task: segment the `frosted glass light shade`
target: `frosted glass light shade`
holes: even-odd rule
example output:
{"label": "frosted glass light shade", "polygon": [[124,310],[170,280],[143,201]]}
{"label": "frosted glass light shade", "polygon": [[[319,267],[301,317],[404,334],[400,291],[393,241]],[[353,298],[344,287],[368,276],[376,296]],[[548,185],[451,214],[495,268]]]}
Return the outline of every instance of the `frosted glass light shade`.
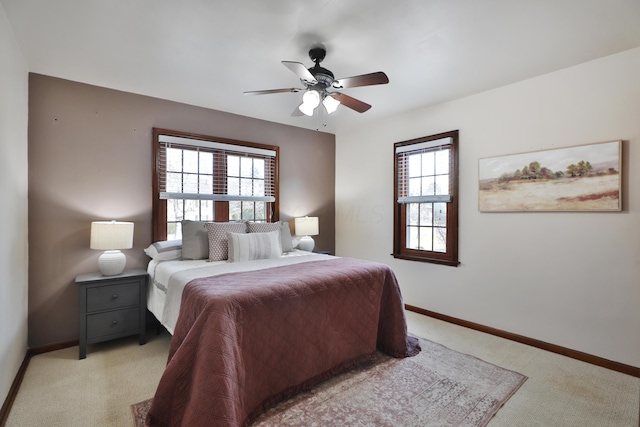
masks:
{"label": "frosted glass light shade", "polygon": [[90,249],[105,250],[105,252],[99,257],[98,264],[103,275],[107,276],[119,274],[124,270],[126,263],[126,257],[119,249],[129,249],[133,247],[133,240],[134,224],[130,222],[104,221],[96,221],[91,223],[91,228]]}
{"label": "frosted glass light shade", "polygon": [[318,92],[314,90],[307,90],[303,96],[303,103],[299,106],[299,110],[304,114],[308,116],[312,116],[315,109],[320,103],[320,96]]}
{"label": "frosted glass light shade", "polygon": [[331,114],[336,111],[341,102],[332,97],[327,95],[323,100],[323,104],[328,114]]}

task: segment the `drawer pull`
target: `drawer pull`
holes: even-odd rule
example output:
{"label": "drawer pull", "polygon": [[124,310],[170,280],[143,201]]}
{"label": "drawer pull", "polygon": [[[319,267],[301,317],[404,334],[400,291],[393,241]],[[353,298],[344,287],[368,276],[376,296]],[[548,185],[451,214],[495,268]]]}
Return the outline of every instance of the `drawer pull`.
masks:
{"label": "drawer pull", "polygon": [[115,300],[119,297],[118,296],[117,294],[113,294],[111,299],[114,300]]}
{"label": "drawer pull", "polygon": [[118,323],[118,321],[114,319],[115,320],[112,320],[111,324],[113,325],[117,325]]}

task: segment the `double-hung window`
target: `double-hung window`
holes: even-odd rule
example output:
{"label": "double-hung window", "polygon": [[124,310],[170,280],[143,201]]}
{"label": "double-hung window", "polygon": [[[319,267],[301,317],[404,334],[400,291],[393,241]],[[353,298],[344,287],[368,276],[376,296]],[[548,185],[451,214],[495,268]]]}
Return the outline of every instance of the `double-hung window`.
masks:
{"label": "double-hung window", "polygon": [[278,181],[278,147],[158,129],[154,129],[154,226],[153,235],[154,241],[178,239],[182,237],[181,224],[182,220],[207,221],[225,221],[244,220],[270,222],[277,220],[278,212],[277,195]]}
{"label": "double-hung window", "polygon": [[395,178],[394,201],[395,205],[394,226],[394,244],[393,257],[404,259],[437,263],[458,266],[458,130],[402,142],[394,144]]}

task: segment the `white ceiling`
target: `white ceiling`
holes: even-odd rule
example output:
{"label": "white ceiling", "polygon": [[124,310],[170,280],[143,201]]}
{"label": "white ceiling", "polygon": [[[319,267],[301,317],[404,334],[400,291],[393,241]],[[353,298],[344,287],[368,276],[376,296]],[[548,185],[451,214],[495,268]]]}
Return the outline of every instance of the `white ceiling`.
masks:
{"label": "white ceiling", "polygon": [[[296,126],[336,133],[342,129],[487,90],[640,46],[640,0],[221,0],[0,0],[27,62],[29,71]],[[373,105],[372,109],[361,114],[342,106],[329,117],[290,117],[301,99],[301,92],[245,97],[243,91],[295,87],[302,87],[297,77],[279,62],[283,60],[299,61],[311,68],[308,49],[322,43],[328,52],[322,64],[339,78],[384,70],[391,81],[386,85],[345,89],[344,93]]]}

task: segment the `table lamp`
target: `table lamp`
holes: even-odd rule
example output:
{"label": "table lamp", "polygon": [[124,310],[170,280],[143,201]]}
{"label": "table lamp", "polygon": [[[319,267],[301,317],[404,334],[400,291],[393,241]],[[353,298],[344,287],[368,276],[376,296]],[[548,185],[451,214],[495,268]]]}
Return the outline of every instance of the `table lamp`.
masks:
{"label": "table lamp", "polygon": [[101,273],[105,276],[117,275],[122,273],[126,264],[126,256],[119,250],[124,249],[129,249],[133,247],[133,241],[134,223],[130,222],[118,222],[114,220],[112,221],[95,221],[91,223],[91,229],[90,248],[105,251],[99,258],[98,263]]}
{"label": "table lamp", "polygon": [[295,218],[295,235],[302,236],[297,246],[299,249],[311,252],[315,246],[315,242],[311,236],[318,235],[319,233],[319,226],[318,217],[310,217],[306,216],[301,218]]}

